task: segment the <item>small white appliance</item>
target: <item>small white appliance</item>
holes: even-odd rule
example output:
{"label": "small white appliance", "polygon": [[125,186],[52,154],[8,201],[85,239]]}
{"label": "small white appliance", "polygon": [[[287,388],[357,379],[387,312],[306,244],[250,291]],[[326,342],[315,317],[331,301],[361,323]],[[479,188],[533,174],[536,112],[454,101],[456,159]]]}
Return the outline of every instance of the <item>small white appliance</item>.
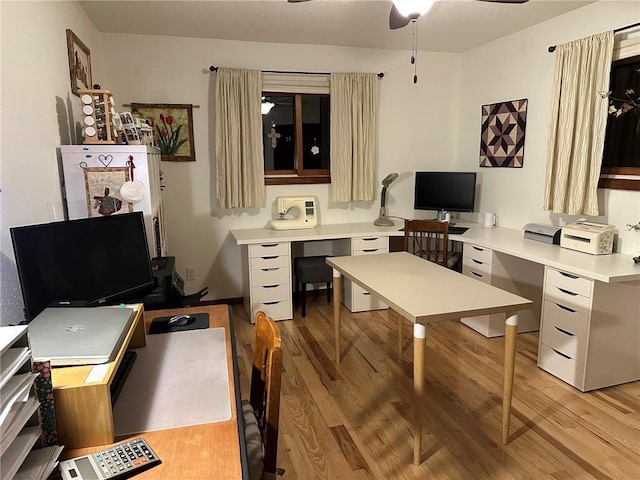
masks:
{"label": "small white appliance", "polygon": [[560,245],[561,227],[552,225],[532,223],[528,223],[522,228],[523,237],[527,239],[534,240],[546,243]]}
{"label": "small white appliance", "polygon": [[276,211],[278,218],[270,221],[271,227],[276,230],[286,230],[312,228],[317,227],[317,206],[315,197],[307,196],[292,197],[282,196],[276,198]]}
{"label": "small white appliance", "polygon": [[612,254],[614,240],[615,226],[584,221],[579,221],[562,227],[562,233],[560,243],[561,247],[595,255],[608,254]]}

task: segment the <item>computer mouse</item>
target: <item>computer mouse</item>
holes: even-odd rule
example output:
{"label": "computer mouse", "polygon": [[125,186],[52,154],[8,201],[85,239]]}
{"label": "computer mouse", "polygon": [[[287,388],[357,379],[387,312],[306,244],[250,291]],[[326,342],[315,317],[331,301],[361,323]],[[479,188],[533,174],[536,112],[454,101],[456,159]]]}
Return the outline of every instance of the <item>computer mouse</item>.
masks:
{"label": "computer mouse", "polygon": [[173,316],[169,319],[168,324],[170,327],[177,326],[183,326],[188,325],[196,321],[196,317],[188,314],[181,314]]}

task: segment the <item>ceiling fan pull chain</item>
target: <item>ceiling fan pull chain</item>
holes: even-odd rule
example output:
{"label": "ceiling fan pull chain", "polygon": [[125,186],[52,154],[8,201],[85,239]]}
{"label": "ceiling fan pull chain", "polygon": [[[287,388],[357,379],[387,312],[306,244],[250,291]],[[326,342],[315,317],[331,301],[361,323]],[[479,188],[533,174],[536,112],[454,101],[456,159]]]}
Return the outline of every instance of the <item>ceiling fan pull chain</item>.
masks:
{"label": "ceiling fan pull chain", "polygon": [[413,49],[412,62],[414,66],[414,72],[413,83],[416,84],[417,82],[417,60],[418,52],[417,29],[417,23],[414,19],[413,24],[414,22]]}

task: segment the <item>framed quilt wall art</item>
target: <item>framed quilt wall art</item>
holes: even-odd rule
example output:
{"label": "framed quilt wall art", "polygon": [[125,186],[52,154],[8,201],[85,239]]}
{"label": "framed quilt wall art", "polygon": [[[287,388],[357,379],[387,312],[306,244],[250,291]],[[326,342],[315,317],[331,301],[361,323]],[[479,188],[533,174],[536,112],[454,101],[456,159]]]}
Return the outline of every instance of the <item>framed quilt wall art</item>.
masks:
{"label": "framed quilt wall art", "polygon": [[528,99],[523,99],[482,105],[481,139],[479,167],[501,167],[522,168],[524,157],[525,131]]}

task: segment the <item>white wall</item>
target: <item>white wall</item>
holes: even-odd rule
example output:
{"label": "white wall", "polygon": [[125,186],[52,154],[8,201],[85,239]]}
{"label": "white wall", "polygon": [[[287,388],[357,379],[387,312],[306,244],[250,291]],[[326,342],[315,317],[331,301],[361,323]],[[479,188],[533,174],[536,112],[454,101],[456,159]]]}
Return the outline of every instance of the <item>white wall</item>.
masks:
{"label": "white wall", "polygon": [[[318,196],[321,222],[373,221],[378,215],[378,201],[344,206],[328,204],[328,185],[267,187],[268,209],[221,211],[213,208],[212,154],[210,150],[211,92],[209,65],[276,70],[383,72],[381,104],[379,179],[392,171],[400,172],[400,178],[389,190],[388,205],[389,215],[414,217],[425,213],[412,211],[413,171],[421,169],[455,169],[480,171],[482,182],[478,211],[496,211],[503,226],[521,228],[526,222],[562,223],[573,219],[553,217],[542,210],[549,102],[554,57],[546,51],[547,46],[639,21],[638,1],[620,2],[602,1],[462,55],[419,53],[419,84],[414,85],[408,51],[383,51],[329,47],[262,44],[196,39],[99,34],[76,2],[0,1],[1,82],[0,233],[1,266],[0,321],[2,325],[21,320],[22,303],[9,234],[9,227],[60,219],[61,199],[56,149],[59,144],[78,143],[79,98],[71,94],[67,66],[65,29],[70,27],[91,50],[93,81],[112,91],[118,104],[133,102],[201,104],[194,112],[196,163],[163,163],[170,254],[176,256],[182,277],[186,266],[196,266],[198,278],[186,286],[190,293],[207,284],[211,300],[241,296],[240,252],[229,233],[229,229],[262,226],[269,220],[274,196],[300,193]],[[524,169],[478,169],[481,104],[518,98],[529,98]],[[624,225],[640,220],[640,193],[608,190],[602,193],[605,216],[596,218],[620,227],[623,252],[637,254],[640,236],[624,231]]]}
{"label": "white wall", "polygon": [[211,147],[212,127],[212,76],[208,69],[209,65],[269,70],[385,72],[381,84],[379,179],[394,170],[402,175],[389,191],[388,208],[390,215],[412,216],[413,170],[424,168],[446,168],[453,165],[457,141],[455,130],[459,70],[458,55],[420,53],[419,84],[412,84],[413,70],[407,52],[328,47],[268,44],[200,39],[113,34],[103,36],[102,43],[105,61],[110,67],[105,73],[102,86],[113,92],[117,104],[136,102],[147,103],[184,103],[199,104],[201,108],[194,109],[194,128],[196,163],[163,163],[169,254],[175,255],[179,273],[185,278],[184,269],[193,265],[197,269],[196,282],[187,282],[186,288],[190,293],[207,284],[212,299],[241,297],[240,250],[229,233],[229,229],[265,226],[271,218],[275,196],[301,194],[319,197],[320,223],[373,222],[379,214],[378,201],[344,205],[329,205],[329,185],[267,186],[267,208],[246,210],[215,210],[213,154]]}
{"label": "white wall", "polygon": [[[575,221],[578,217],[552,214],[543,209],[547,140],[555,57],[547,49],[549,45],[559,44],[640,21],[640,7],[637,1],[616,2],[612,1],[601,1],[462,54],[462,75],[460,97],[459,137],[460,141],[457,164],[461,170],[475,170],[480,172],[482,185],[478,212],[491,211],[498,215],[500,225],[518,229],[531,222],[561,225]],[[523,168],[478,168],[481,105],[528,97],[528,105]],[[588,220],[616,225],[619,231],[618,251],[638,255],[640,235],[625,230],[627,224],[634,224],[640,220],[640,192],[602,189],[599,193],[602,215]]]}
{"label": "white wall", "polygon": [[0,4],[1,46],[1,97],[0,218],[0,243],[1,253],[0,276],[1,289],[0,302],[0,321],[2,325],[22,321],[22,299],[12,250],[9,228],[13,226],[39,223],[62,219],[62,201],[55,146],[74,140],[80,108],[77,96],[71,94],[65,31],[68,27],[90,48],[94,78],[101,76],[101,59],[99,37],[95,28],[77,2],[31,2],[2,0]]}

